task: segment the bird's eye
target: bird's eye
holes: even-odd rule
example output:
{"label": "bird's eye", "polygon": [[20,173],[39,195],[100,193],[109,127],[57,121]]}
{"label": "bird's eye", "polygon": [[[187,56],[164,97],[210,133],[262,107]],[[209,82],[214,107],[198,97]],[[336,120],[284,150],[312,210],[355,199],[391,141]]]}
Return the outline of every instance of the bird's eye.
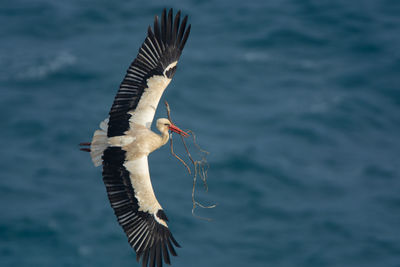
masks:
{"label": "bird's eye", "polygon": [[166,126],[169,126],[169,124],[167,123],[163,124]]}

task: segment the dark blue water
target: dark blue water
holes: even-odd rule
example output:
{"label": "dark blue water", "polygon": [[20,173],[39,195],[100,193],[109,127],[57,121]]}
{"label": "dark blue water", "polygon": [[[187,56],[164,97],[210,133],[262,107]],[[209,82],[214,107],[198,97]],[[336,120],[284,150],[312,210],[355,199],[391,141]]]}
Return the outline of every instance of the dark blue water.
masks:
{"label": "dark blue water", "polygon": [[[171,105],[174,120],[180,127],[194,130],[202,147],[210,152],[209,194],[203,193],[199,183],[198,199],[206,204],[218,203],[218,207],[211,210],[196,210],[198,215],[214,218],[211,223],[191,216],[192,179],[171,155],[167,146],[150,155],[150,168],[155,191],[170,220],[170,227],[182,247],[172,266],[400,266],[400,1],[375,1],[227,1],[170,1],[167,6],[163,1],[46,1],[3,1],[0,6],[0,136],[2,144],[0,167],[0,266],[136,266],[135,256],[109,205],[99,169],[93,167],[88,155],[79,151],[76,144],[90,139],[99,122],[106,117],[117,89],[126,69],[135,56],[153,16],[170,6],[190,15],[192,32],[179,64],[177,74],[163,96]],[[156,116],[165,118],[165,109],[161,105]]]}

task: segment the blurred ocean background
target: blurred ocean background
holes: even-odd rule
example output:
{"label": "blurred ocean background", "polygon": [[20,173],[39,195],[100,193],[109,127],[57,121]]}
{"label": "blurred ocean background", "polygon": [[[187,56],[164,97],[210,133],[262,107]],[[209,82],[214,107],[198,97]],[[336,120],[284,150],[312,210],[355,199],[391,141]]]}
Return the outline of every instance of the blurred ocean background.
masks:
{"label": "blurred ocean background", "polygon": [[[198,215],[212,218],[211,223],[191,216],[192,179],[166,146],[150,156],[150,167],[154,189],[170,220],[170,228],[182,246],[171,266],[339,266],[400,266],[400,2],[396,0],[334,1],[307,0],[303,1],[233,1],[229,0],[199,1],[83,1],[18,0],[0,2],[0,118],[2,147],[0,151],[0,266],[138,266],[133,252],[109,205],[99,168],[94,168],[88,154],[79,151],[77,143],[89,140],[100,122],[107,116],[114,97],[127,68],[135,56],[155,15],[170,7],[189,15],[192,31],[173,80],[162,98],[171,104],[173,120],[181,127],[196,132],[199,144],[209,152],[208,195],[198,183],[198,200],[205,204],[218,204],[216,209],[195,211]],[[161,104],[155,117],[166,117],[165,107]],[[176,148],[182,153],[182,144],[175,138]]]}

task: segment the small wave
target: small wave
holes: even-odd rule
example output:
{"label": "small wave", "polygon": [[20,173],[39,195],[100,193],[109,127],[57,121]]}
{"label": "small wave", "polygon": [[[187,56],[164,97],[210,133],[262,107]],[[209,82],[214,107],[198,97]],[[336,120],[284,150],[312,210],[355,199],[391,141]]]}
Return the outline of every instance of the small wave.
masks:
{"label": "small wave", "polygon": [[252,62],[265,62],[270,60],[271,58],[269,54],[264,52],[248,52],[243,55],[245,61]]}
{"label": "small wave", "polygon": [[16,77],[21,80],[30,79],[42,79],[68,66],[73,65],[76,61],[76,57],[70,53],[64,51],[57,55],[53,58],[48,60],[42,64],[37,66],[33,66],[29,68],[24,72]]}

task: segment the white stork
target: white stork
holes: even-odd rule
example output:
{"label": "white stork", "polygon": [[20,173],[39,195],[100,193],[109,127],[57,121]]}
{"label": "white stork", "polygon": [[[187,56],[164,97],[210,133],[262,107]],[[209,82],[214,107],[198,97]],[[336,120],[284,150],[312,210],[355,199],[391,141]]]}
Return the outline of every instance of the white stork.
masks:
{"label": "white stork", "polygon": [[159,18],[155,16],[153,31],[149,25],[147,36],[138,53],[137,57],[130,66],[121,84],[109,113],[109,117],[100,124],[100,129],[95,132],[91,143],[80,143],[91,147],[81,149],[90,152],[95,167],[103,164],[103,179],[111,205],[118,220],[128,238],[130,244],[136,252],[138,261],[142,258],[142,266],[162,266],[162,258],[166,264],[170,264],[169,252],[176,257],[174,246],[180,247],[168,228],[167,223],[167,217],[155,196],[151,183],[148,166],[148,155],[168,142],[170,130],[185,136],[188,135],[165,118],[158,119],[156,125],[161,135],[156,134],[150,129],[157,106],[164,91],[175,73],[178,61],[189,35],[191,25],[187,26],[187,15],[180,24],[180,10],[173,19],[172,8],[167,14],[164,8],[159,24]]}

